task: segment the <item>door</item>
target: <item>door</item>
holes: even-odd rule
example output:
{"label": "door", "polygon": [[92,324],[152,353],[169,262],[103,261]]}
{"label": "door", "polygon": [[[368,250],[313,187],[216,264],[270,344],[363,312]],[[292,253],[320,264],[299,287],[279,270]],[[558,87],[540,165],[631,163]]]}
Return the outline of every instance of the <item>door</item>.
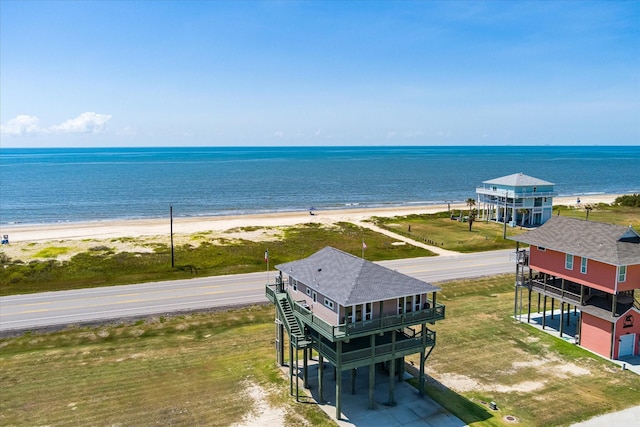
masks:
{"label": "door", "polygon": [[626,356],[634,356],[633,352],[635,340],[635,334],[628,334],[620,337],[619,346],[618,359]]}

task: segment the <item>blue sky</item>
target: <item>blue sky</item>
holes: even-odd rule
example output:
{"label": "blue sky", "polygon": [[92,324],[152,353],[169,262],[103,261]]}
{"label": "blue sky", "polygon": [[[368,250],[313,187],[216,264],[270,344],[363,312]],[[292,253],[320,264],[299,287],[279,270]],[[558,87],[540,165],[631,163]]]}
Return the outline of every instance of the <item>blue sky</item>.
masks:
{"label": "blue sky", "polygon": [[640,1],[534,1],[530,2],[432,1],[351,1],[186,2],[116,1],[69,2],[0,0],[0,105],[1,143],[3,147],[65,146],[348,145],[640,145]]}

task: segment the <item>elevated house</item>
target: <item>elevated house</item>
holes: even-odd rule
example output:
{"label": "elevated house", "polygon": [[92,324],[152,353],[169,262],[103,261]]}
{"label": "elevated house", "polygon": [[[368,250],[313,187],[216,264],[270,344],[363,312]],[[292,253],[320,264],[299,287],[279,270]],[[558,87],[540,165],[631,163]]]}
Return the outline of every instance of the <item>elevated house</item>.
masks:
{"label": "elevated house", "polygon": [[[543,329],[545,325],[548,299],[553,314],[555,300],[560,303],[560,331],[562,337],[564,322],[570,322],[570,310],[572,305],[577,318],[576,342],[583,347],[608,358],[615,359],[639,354],[640,318],[640,305],[637,299],[640,286],[640,234],[632,228],[565,217],[553,216],[540,228],[509,238],[518,242],[515,312],[526,305],[527,319],[529,323],[532,307],[532,294],[538,294],[537,309],[539,313],[542,296]],[[530,249],[520,249],[520,243],[528,244]]]}
{"label": "elevated house", "polygon": [[505,222],[512,226],[520,225],[531,226],[537,226],[543,224],[552,216],[553,196],[556,195],[553,183],[549,182],[520,173],[514,174],[482,182],[483,186],[476,189],[477,198],[476,205],[478,212],[478,219]]}
{"label": "elevated house", "polygon": [[[285,333],[289,344],[289,365],[290,393],[294,393],[294,372],[300,372],[298,354],[301,349],[303,355],[302,382],[308,387],[307,363],[313,349],[318,355],[318,395],[324,400],[324,370],[325,362],[333,366],[336,380],[336,418],[341,416],[342,373],[351,371],[351,392],[355,393],[355,369],[361,367],[369,367],[369,409],[375,408],[374,393],[376,368],[385,368],[389,373],[389,394],[387,404],[394,405],[394,382],[403,376],[404,356],[420,353],[420,385],[424,385],[424,364],[436,342],[436,333],[426,326],[445,317],[445,306],[436,302],[436,295],[440,288],[331,247],[326,247],[307,258],[275,266],[279,272],[275,283],[266,286],[266,297],[276,306],[276,357],[279,364],[284,367]],[[296,397],[298,383],[296,378]]]}

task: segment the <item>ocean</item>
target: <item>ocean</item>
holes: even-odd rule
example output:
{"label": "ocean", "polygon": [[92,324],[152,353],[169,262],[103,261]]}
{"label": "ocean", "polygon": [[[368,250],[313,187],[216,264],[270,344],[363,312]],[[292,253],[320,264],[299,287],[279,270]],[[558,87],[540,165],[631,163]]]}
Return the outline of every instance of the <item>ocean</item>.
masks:
{"label": "ocean", "polygon": [[32,224],[168,217],[170,205],[176,217],[210,216],[269,212],[335,209],[354,207],[383,207],[462,202],[475,195],[475,190],[483,181],[519,172],[552,182],[561,197],[605,193],[640,193],[640,146],[594,146],[568,147],[532,146],[376,147],[185,147],[0,149],[0,224]]}

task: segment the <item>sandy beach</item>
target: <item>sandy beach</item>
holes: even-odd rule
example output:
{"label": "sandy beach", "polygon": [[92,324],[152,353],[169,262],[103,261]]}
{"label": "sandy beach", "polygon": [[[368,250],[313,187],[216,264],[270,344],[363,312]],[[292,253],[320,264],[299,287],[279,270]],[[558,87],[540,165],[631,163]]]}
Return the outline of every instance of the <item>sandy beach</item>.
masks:
{"label": "sandy beach", "polygon": [[[0,251],[12,258],[28,259],[39,250],[50,245],[70,247],[67,257],[100,244],[107,244],[117,250],[140,251],[150,250],[150,243],[169,243],[170,235],[170,223],[169,218],[68,223],[33,225],[20,225],[2,226],[0,234],[9,236],[10,244],[1,246]],[[316,210],[312,216],[308,211],[272,213],[252,215],[174,218],[173,223],[174,240],[177,245],[188,242],[196,243],[193,237],[196,233],[209,240],[214,240],[218,237],[263,241],[277,238],[278,232],[277,228],[302,224],[314,223],[328,225],[340,222],[361,223],[372,217],[385,217],[442,212],[449,208],[445,203],[439,205],[411,206],[380,208],[361,208],[334,210]],[[611,203],[620,195],[604,194],[580,196],[581,205],[599,203]],[[565,205],[576,206],[576,197],[559,197],[554,199],[554,205]],[[450,204],[451,210],[468,210],[465,204]],[[67,258],[63,256],[57,259]]]}
{"label": "sandy beach", "polygon": [[[415,214],[425,214],[446,211],[449,207],[445,204],[437,205],[392,207],[386,208],[362,208],[331,210],[316,210],[312,216],[308,211],[258,214],[251,215],[173,218],[173,234],[190,234],[214,231],[224,231],[244,227],[279,227],[307,223],[331,224],[338,222],[360,222],[376,216],[380,217],[401,216]],[[38,242],[60,240],[109,239],[127,237],[158,236],[166,235],[170,228],[169,217],[139,220],[122,220],[32,225],[14,225],[1,227],[0,234],[8,234],[11,243],[26,242]],[[595,195],[580,196],[580,204],[611,203],[621,195],[600,194]],[[554,205],[576,205],[576,197],[559,197],[554,200]],[[450,204],[452,210],[468,210],[466,204]]]}

